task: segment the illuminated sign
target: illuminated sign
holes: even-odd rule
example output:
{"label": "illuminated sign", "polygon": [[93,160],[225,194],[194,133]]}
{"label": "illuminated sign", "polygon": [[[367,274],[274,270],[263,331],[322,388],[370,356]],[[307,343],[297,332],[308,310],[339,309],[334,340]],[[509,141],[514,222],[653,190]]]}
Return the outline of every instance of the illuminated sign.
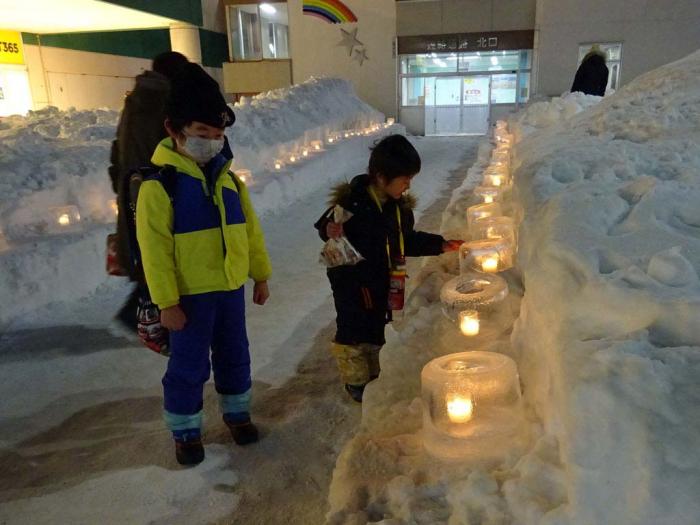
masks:
{"label": "illuminated sign", "polygon": [[23,52],[21,35],[19,32],[0,30],[0,64],[24,64]]}

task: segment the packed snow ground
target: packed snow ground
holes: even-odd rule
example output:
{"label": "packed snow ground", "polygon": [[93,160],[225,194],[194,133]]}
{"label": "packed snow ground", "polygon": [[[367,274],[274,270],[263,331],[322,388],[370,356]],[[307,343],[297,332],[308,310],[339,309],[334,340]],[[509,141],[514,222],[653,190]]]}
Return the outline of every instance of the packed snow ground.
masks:
{"label": "packed snow ground", "polygon": [[[516,205],[512,211],[520,219],[518,268],[508,274],[513,312],[520,312],[511,335],[478,347],[507,353],[518,361],[529,423],[522,430],[530,445],[512,450],[496,468],[474,464],[439,465],[423,452],[421,438],[420,369],[432,358],[467,346],[440,315],[438,289],[457,269],[449,255],[427,264],[411,297],[404,324],[393,332],[381,354],[382,374],[366,391],[361,428],[340,454],[331,489],[329,522],[336,524],[543,524],[694,524],[700,522],[700,448],[700,390],[696,387],[700,371],[700,224],[698,205],[700,182],[700,52],[645,75],[603,100],[576,94],[533,105],[509,124],[520,141],[515,150]],[[447,233],[458,227],[470,189],[479,178],[478,165],[471,170],[444,217],[443,228]],[[520,278],[526,290],[518,309]]]}
{"label": "packed snow ground", "polygon": [[[327,349],[332,333],[333,309],[324,269],[316,262],[321,245],[312,225],[324,209],[329,185],[364,171],[370,145],[379,135],[350,139],[284,174],[303,191],[266,192],[253,190],[253,202],[260,211],[272,202],[262,220],[274,268],[270,303],[261,308],[248,303],[254,386],[254,410],[265,439],[250,449],[236,449],[219,420],[215,393],[207,391],[206,462],[193,470],[176,469],[171,444],[161,419],[161,378],[166,360],[104,329],[129,287],[116,277],[106,283],[103,275],[103,240],[112,225],[89,224],[85,231],[64,235],[43,235],[10,244],[0,259],[16,258],[18,270],[31,267],[31,272],[16,272],[13,283],[26,283],[13,289],[1,288],[4,300],[12,295],[17,312],[0,338],[0,471],[0,523],[91,523],[97,520],[124,523],[227,523],[246,515],[246,523],[270,523],[271,513],[255,512],[271,493],[285,516],[295,516],[307,523],[317,523],[325,513],[325,492],[339,445],[355,427],[359,408],[346,400]],[[419,199],[418,216],[445,190],[451,170],[469,161],[471,139],[414,139],[424,161],[423,171],[413,184]],[[58,276],[64,289],[52,288],[41,302],[27,304],[33,295],[17,293],[30,280],[37,282]],[[108,188],[105,158],[86,179]],[[82,122],[87,112],[58,115],[64,126],[71,127],[71,119]],[[56,193],[65,192],[66,179],[51,186]],[[57,162],[68,163],[59,150],[53,154]],[[84,284],[79,293],[70,291],[79,281]],[[105,131],[102,149],[105,154],[109,142]]]}

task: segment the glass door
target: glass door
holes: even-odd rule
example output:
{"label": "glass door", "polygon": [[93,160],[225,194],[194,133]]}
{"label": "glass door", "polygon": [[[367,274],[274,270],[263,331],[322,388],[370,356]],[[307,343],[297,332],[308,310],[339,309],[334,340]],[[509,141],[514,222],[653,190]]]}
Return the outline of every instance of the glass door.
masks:
{"label": "glass door", "polygon": [[461,77],[431,77],[425,79],[425,135],[452,135],[460,133],[461,112]]}
{"label": "glass door", "polygon": [[462,86],[462,94],[461,117],[460,132],[463,134],[484,134],[488,133],[491,96],[491,75],[472,75],[463,77],[459,80]]}

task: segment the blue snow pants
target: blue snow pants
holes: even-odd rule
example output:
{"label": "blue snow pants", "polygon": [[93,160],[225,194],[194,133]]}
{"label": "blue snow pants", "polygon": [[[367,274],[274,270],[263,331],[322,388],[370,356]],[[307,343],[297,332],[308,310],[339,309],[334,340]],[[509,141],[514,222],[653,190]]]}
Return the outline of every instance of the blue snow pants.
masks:
{"label": "blue snow pants", "polygon": [[250,357],[245,322],[244,287],[235,290],[180,296],[180,305],[186,315],[186,323],[183,330],[170,332],[170,356],[167,370],[163,378],[165,419],[168,426],[172,431],[201,427],[201,417],[203,405],[203,388],[213,368],[215,389],[220,395],[223,414],[249,412],[251,382]]}

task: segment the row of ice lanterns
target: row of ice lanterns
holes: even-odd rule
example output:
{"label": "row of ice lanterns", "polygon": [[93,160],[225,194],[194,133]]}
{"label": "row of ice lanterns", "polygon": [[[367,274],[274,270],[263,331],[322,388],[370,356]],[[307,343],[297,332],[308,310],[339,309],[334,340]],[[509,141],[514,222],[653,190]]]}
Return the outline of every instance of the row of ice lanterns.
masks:
{"label": "row of ice lanterns", "polygon": [[[431,361],[422,370],[423,428],[424,445],[429,454],[444,460],[466,460],[495,459],[511,446],[522,416],[520,387],[516,364],[512,359],[499,353],[476,351],[447,354]],[[470,339],[482,333],[480,310],[489,318],[507,296],[507,282],[495,274],[512,267],[517,244],[513,219],[502,214],[507,197],[512,187],[510,159],[513,137],[508,133],[506,122],[498,122],[494,131],[495,146],[489,166],[484,170],[482,183],[473,192],[474,197],[482,201],[467,208],[466,217],[470,240],[459,249],[460,275],[445,284],[441,298],[448,287],[451,300],[449,316],[457,321],[461,333]],[[468,309],[458,310],[463,305],[469,305]],[[454,319],[455,307],[458,315]]]}
{"label": "row of ice lanterns", "polygon": [[[66,230],[78,224],[81,219],[79,209],[75,204],[51,208],[49,212],[53,222],[59,230]],[[349,138],[357,136],[369,136],[384,128],[388,128],[396,122],[393,118],[387,118],[384,124],[373,123],[366,128],[355,130],[345,130],[341,132],[330,132],[325,142],[332,144],[339,142],[345,138]],[[286,160],[278,159],[274,161],[275,172],[282,170],[287,162],[292,164],[308,157],[313,153],[319,153],[323,151],[324,144],[323,140],[312,140],[298,151],[291,154]],[[252,181],[252,170],[241,168],[235,170],[236,175],[246,184]],[[111,199],[107,203],[117,216],[118,210],[116,199]]]}
{"label": "row of ice lanterns", "polygon": [[[362,136],[370,136],[380,131],[393,125],[395,122],[395,118],[387,118],[384,124],[377,123],[375,122],[364,128],[358,129],[347,129],[340,131],[333,131],[328,133],[325,140],[325,145],[333,145],[345,139]],[[314,154],[320,153],[324,151],[324,140],[313,140],[301,147],[289,153],[287,157],[275,159],[273,164],[274,170],[278,172],[284,170],[285,166],[297,163]],[[244,171],[246,175],[250,176],[249,170],[237,170],[236,173],[241,178],[240,172]]]}
{"label": "row of ice lanterns", "polygon": [[[459,252],[460,274],[464,275],[473,272],[496,273],[512,268],[517,247],[517,242],[513,218],[504,215],[505,202],[512,188],[511,161],[512,136],[507,131],[506,124],[499,120],[494,133],[496,147],[493,151],[490,165],[484,170],[482,184],[474,189],[473,196],[483,202],[467,207],[466,214],[468,234],[471,240],[462,245]],[[468,310],[459,313],[459,324],[463,334],[467,336],[477,336],[480,330],[478,311]]]}

